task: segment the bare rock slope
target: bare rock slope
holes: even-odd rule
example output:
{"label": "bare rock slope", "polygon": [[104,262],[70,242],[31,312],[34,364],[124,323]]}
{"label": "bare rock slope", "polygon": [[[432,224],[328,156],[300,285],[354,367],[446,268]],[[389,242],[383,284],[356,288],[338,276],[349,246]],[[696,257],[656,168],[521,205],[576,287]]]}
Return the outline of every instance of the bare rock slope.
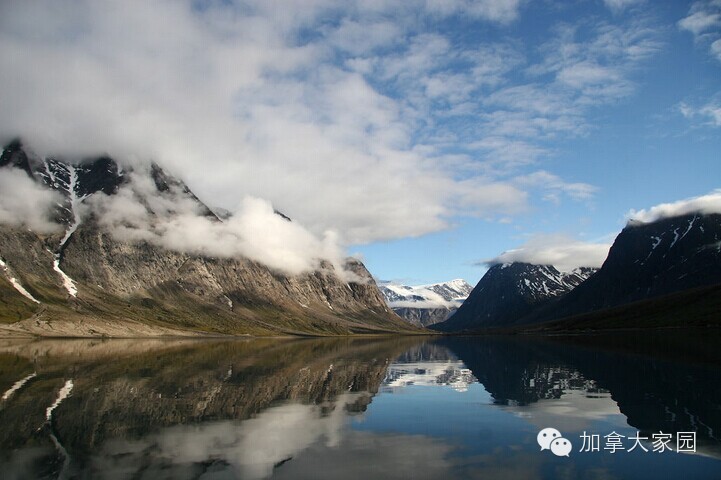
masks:
{"label": "bare rock slope", "polygon": [[[13,142],[4,149],[0,162],[0,169],[21,169],[37,184],[57,193],[59,200],[51,217],[62,227],[53,233],[45,234],[20,227],[0,223],[0,335],[27,334],[66,336],[102,336],[221,334],[336,334],[406,331],[413,329],[387,307],[372,277],[361,262],[347,258],[342,273],[330,262],[322,261],[315,271],[293,275],[274,270],[260,263],[241,256],[218,258],[204,253],[189,253],[164,247],[142,239],[120,239],[107,229],[103,218],[88,212],[85,206],[96,196],[113,197],[129,180],[129,173],[108,157],[92,159],[76,165],[56,159],[41,159],[27,153],[19,142]],[[151,190],[141,201],[151,219],[158,213],[152,209],[155,201],[171,202],[175,199],[194,203],[197,213],[213,222],[223,222],[180,181],[153,164],[149,171]]]}

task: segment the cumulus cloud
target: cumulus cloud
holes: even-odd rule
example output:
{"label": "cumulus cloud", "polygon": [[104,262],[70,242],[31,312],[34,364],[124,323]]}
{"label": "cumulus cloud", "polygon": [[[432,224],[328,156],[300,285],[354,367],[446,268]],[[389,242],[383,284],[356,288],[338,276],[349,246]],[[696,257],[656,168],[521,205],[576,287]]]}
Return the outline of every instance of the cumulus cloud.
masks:
{"label": "cumulus cloud", "polygon": [[524,2],[517,0],[397,0],[385,2],[283,1],[254,0],[241,2],[141,1],[78,2],[70,0],[4,3],[0,20],[0,62],[14,67],[0,69],[1,136],[21,135],[40,153],[72,157],[106,153],[117,159],[151,159],[174,168],[195,193],[212,204],[231,210],[246,196],[267,199],[321,238],[328,229],[339,232],[341,243],[358,243],[420,235],[448,228],[456,215],[491,218],[525,211],[537,185],[512,181],[551,154],[545,140],[585,133],[588,108],[629,94],[634,88],[628,76],[636,64],[658,50],[654,30],[641,22],[624,25],[597,24],[582,34],[572,28],[542,46],[540,65],[530,65],[518,42],[469,42],[439,26],[451,19],[506,26],[519,18]]}
{"label": "cumulus cloud", "polygon": [[335,233],[328,230],[320,239],[296,222],[289,221],[276,213],[269,201],[247,196],[229,217],[221,221],[207,214],[203,205],[177,185],[171,185],[168,191],[158,192],[148,172],[141,169],[128,174],[129,181],[115,194],[110,196],[99,193],[87,198],[84,205],[84,216],[95,215],[101,225],[109,230],[114,237],[122,241],[131,242],[145,241],[171,250],[222,258],[245,257],[259,262],[275,270],[295,275],[320,269],[322,260],[330,261],[339,275],[351,279],[353,273],[344,271],[344,255]]}
{"label": "cumulus cloud", "polygon": [[670,218],[694,213],[705,214],[721,214],[721,190],[716,190],[708,194],[685,199],[670,203],[666,203],[657,205],[648,209],[636,210],[630,210],[626,216],[630,221],[648,223],[667,218]]}
{"label": "cumulus cloud", "polygon": [[6,167],[0,169],[0,224],[7,224],[25,227],[36,232],[45,234],[57,232],[62,228],[53,221],[51,215],[52,211],[62,200],[56,192],[43,187],[34,181],[22,170]]}
{"label": "cumulus cloud", "polygon": [[529,241],[515,249],[509,250],[494,258],[483,262],[487,265],[518,262],[528,263],[538,265],[552,265],[560,271],[569,271],[581,267],[590,267],[599,268],[605,260],[611,245],[610,243],[593,243],[579,241],[565,235],[544,235],[534,235]]}

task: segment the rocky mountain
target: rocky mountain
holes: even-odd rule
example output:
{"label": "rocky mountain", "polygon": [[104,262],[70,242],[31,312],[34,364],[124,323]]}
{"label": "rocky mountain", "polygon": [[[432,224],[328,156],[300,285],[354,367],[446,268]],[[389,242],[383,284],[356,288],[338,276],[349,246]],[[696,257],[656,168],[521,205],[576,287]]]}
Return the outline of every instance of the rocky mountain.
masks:
{"label": "rocky mountain", "polygon": [[[173,224],[181,208],[190,209],[196,217],[217,224],[227,221],[213,212],[191,192],[187,185],[155,164],[144,170],[120,165],[109,157],[94,158],[75,164],[55,158],[38,158],[16,141],[7,146],[0,157],[0,168],[24,172],[34,183],[57,195],[52,218],[60,228],[47,234],[11,224],[0,224],[0,325],[5,333],[82,336],[214,333],[311,333],[332,334],[408,330],[409,326],[388,309],[372,277],[361,262],[347,258],[342,272],[329,261],[321,261],[316,271],[293,275],[269,268],[264,264],[242,256],[222,257],[199,251],[187,251],[159,245],[147,231],[135,228],[125,219],[132,214],[152,226]],[[112,217],[96,207],[115,200],[128,211],[109,229]]]}
{"label": "rocky mountain", "polygon": [[516,327],[557,330],[668,326],[713,324],[717,321],[718,292],[721,285],[721,213],[691,213],[661,219],[646,223],[631,220],[615,240],[602,267],[592,275],[590,270],[576,272],[577,276],[565,279],[554,269],[523,264],[495,265],[487,273],[457,313],[449,320],[434,327],[444,331],[458,331],[494,327]]}
{"label": "rocky mountain", "polygon": [[721,214],[706,214],[696,213],[661,219],[650,223],[630,222],[616,238],[607,258],[599,271],[576,289],[562,299],[550,309],[539,311],[529,319],[535,322],[557,319],[589,313],[642,301],[663,297],[667,295],[721,283]]}
{"label": "rocky mountain", "polygon": [[568,272],[561,272],[552,266],[516,262],[509,264],[496,264],[490,268],[455,314],[445,322],[435,325],[434,328],[443,331],[458,331],[489,327],[506,326],[524,322],[524,318],[539,308],[565,295],[594,274],[595,269],[581,268]]}
{"label": "rocky mountain", "polygon": [[468,296],[472,288],[465,280],[457,279],[446,282],[415,286],[400,285],[389,283],[381,284],[379,288],[387,303],[399,316],[415,326],[424,327],[444,321],[452,315]]}

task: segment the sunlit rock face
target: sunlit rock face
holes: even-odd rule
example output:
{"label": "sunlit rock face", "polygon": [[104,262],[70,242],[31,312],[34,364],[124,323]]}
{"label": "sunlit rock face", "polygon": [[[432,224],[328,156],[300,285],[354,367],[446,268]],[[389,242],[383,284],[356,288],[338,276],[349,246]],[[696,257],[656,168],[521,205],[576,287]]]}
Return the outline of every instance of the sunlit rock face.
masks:
{"label": "sunlit rock face", "polygon": [[[251,204],[242,220],[216,214],[192,193],[186,184],[154,164],[147,166],[122,166],[106,156],[73,163],[54,158],[39,158],[26,151],[18,141],[5,147],[0,160],[0,174],[17,174],[39,195],[49,195],[43,232],[17,219],[18,224],[0,223],[0,258],[6,265],[0,273],[0,296],[4,301],[0,314],[3,323],[17,323],[4,329],[8,332],[76,336],[130,336],[154,334],[185,334],[189,331],[223,333],[341,333],[410,330],[386,305],[371,275],[359,260],[339,257],[332,245],[327,247],[289,219],[261,202]],[[288,233],[288,243],[266,246],[247,240],[251,233],[264,225],[264,217],[270,227]],[[38,314],[33,322],[19,322],[34,314]],[[36,215],[42,216],[42,206],[38,204]],[[47,324],[47,319],[55,320],[52,329]],[[327,253],[329,259],[315,257]]]}

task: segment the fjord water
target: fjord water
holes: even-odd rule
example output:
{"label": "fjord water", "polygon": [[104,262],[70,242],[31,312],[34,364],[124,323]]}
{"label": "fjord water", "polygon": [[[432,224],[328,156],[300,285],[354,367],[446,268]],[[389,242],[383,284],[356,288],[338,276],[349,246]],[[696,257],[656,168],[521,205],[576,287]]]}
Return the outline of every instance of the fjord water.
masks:
{"label": "fjord water", "polygon": [[[0,475],[4,478],[172,479],[275,478],[518,478],[522,479],[615,478],[721,478],[721,366],[718,333],[706,331],[699,334],[614,335],[567,338],[472,337],[410,337],[317,339],[179,340],[0,340]],[[696,432],[696,453],[665,452],[654,452],[651,439],[632,452],[605,450],[607,434],[628,436],[652,437],[654,433]],[[567,458],[539,448],[537,433],[547,427],[557,429],[574,447]],[[582,433],[600,435],[600,451],[582,453]]]}

